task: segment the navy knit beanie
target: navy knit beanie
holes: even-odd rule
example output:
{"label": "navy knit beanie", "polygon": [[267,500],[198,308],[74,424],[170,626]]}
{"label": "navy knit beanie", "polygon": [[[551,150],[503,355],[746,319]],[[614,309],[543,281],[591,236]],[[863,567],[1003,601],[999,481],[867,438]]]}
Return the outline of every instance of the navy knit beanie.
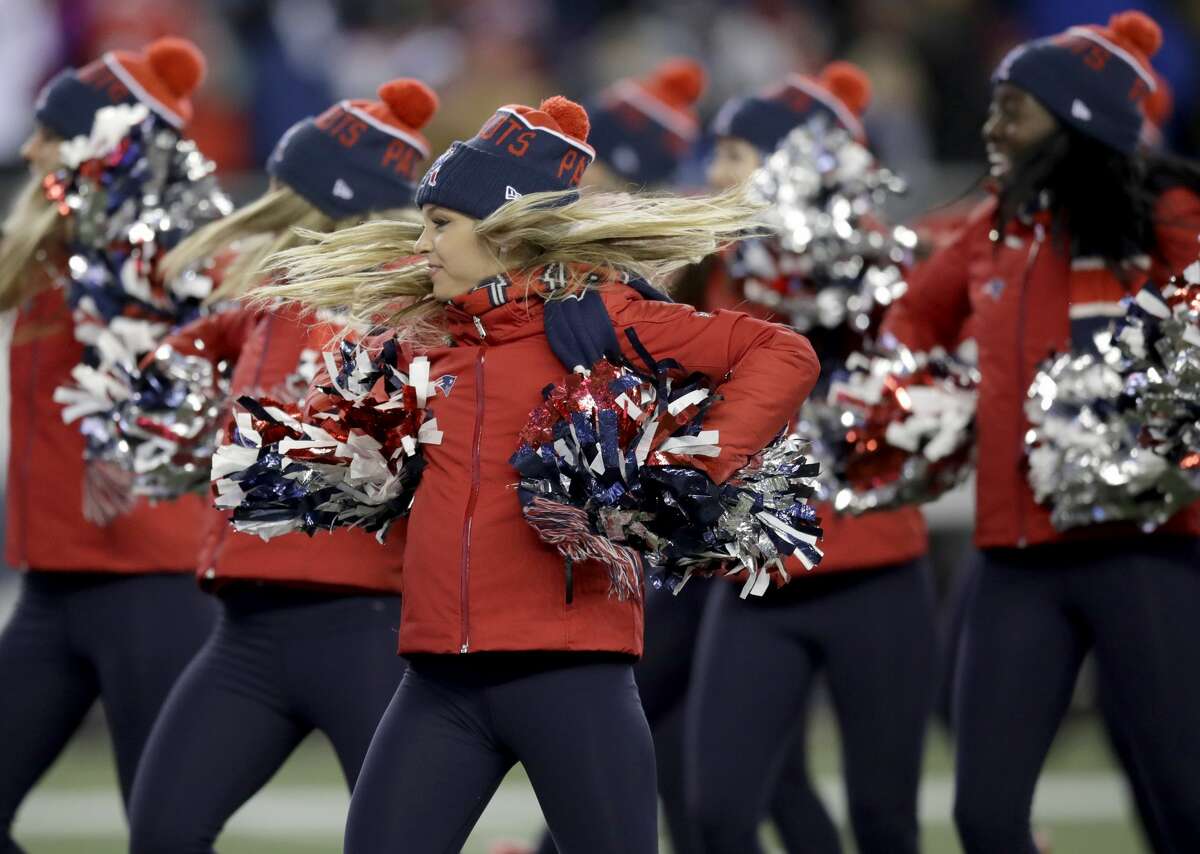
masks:
{"label": "navy knit beanie", "polygon": [[433,204],[483,220],[509,201],[530,193],[567,190],[578,185],[587,167],[596,156],[588,142],[589,122],[587,113],[580,105],[561,96],[554,96],[542,102],[537,109],[516,104],[501,107],[471,140],[456,142],[438,158],[422,179],[416,195],[416,205]]}
{"label": "navy knit beanie", "polygon": [[848,131],[861,143],[867,142],[861,118],[870,100],[870,83],[864,71],[851,63],[838,61],[828,64],[816,78],[792,73],[781,83],[756,96],[732,99],[723,106],[714,120],[712,130],[715,135],[745,139],[765,154],[773,153],[790,131],[817,115],[823,115]]}
{"label": "navy knit beanie", "polygon": [[596,151],[597,160],[625,179],[640,185],[652,184],[668,179],[697,138],[699,127],[694,107],[705,87],[705,72],[700,64],[691,59],[676,58],[664,62],[645,79],[623,79],[604,92],[588,109],[591,126],[589,141]]}
{"label": "navy knit beanie", "polygon": [[150,43],[142,52],[111,51],[79,69],[66,69],[54,77],[43,87],[35,103],[35,116],[38,122],[64,139],[90,134],[96,112],[102,108],[124,103],[142,103],[174,127],[181,129],[192,119],[191,95],[204,79],[206,68],[205,57],[191,41],[175,37],[165,37]]}
{"label": "navy knit beanie", "polygon": [[419,80],[399,79],[382,85],[378,91],[380,101],[344,100],[319,116],[301,121],[285,132],[268,161],[268,172],[325,214],[336,219],[393,208],[408,207],[412,202],[419,169],[430,155],[428,143],[419,131],[427,124],[439,105],[435,94]]}
{"label": "navy knit beanie", "polygon": [[1112,16],[1107,27],[1094,25],[1073,27],[1059,35],[1027,42],[1011,50],[993,74],[993,83],[1007,82],[1029,93],[1062,123],[1120,152],[1132,154],[1137,147],[1143,122],[1142,103],[1158,87],[1149,60],[1161,45],[1162,35],[1159,26],[1142,12],[1131,11]]}

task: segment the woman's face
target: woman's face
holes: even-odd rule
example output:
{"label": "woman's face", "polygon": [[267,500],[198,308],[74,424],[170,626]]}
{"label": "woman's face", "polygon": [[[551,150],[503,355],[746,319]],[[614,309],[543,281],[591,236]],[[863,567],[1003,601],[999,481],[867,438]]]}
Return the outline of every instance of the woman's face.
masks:
{"label": "woman's face", "polygon": [[426,204],[422,208],[424,227],[414,249],[429,263],[435,299],[445,302],[471,290],[483,280],[503,272],[503,267],[486,248],[474,231],[477,219],[436,205]]}
{"label": "woman's face", "polygon": [[62,141],[57,135],[42,126],[38,125],[21,147],[20,154],[29,166],[32,173],[38,177],[48,174],[60,165],[60,145]]}
{"label": "woman's face", "polygon": [[722,191],[737,186],[745,182],[761,164],[762,158],[757,148],[746,140],[732,137],[724,137],[718,140],[713,158],[708,168],[707,179],[711,190]]}
{"label": "woman's face", "polygon": [[986,145],[990,172],[993,178],[1003,182],[1013,174],[1014,164],[1018,165],[1059,129],[1058,121],[1030,94],[1008,83],[999,83],[994,89],[987,119],[983,127],[982,134]]}

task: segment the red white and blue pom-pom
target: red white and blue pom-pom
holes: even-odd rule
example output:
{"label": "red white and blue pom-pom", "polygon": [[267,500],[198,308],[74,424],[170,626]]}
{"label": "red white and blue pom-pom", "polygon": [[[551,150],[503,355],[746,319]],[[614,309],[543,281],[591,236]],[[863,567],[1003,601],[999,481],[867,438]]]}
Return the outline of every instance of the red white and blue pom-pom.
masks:
{"label": "red white and blue pom-pom", "polygon": [[97,339],[104,356],[97,365],[81,364],[72,369],[73,384],[55,389],[55,401],[64,404],[63,417],[67,423],[80,420],[88,460],[109,462],[132,474],[132,494],[156,500],[169,500],[188,493],[207,491],[212,454],[220,440],[229,392],[230,366],[224,362],[214,364],[206,358],[180,353],[166,345],[158,347],[149,363],[139,368],[134,358],[146,342],[130,345],[118,334],[127,327],[137,331],[141,326],[116,317]]}
{"label": "red white and blue pom-pom", "polygon": [[691,575],[749,572],[743,594],[765,592],[773,576],[786,578],[782,560],[795,554],[807,568],[820,561],[820,529],[813,510],[806,502],[817,470],[794,439],[772,446],[723,485],[715,484],[701,469],[686,464],[691,457],[715,457],[720,455],[719,434],[703,428],[703,414],[716,398],[706,379],[697,374],[675,383],[658,365],[649,377],[626,365],[601,360],[588,372],[576,372],[543,391],[544,402],[533,410],[520,438],[521,445],[510,461],[520,474],[519,491],[525,517],[544,541],[555,546],[566,560],[568,597],[576,564],[595,560],[607,569],[612,594],[623,598],[643,595],[646,576],[656,586],[680,587]]}
{"label": "red white and blue pom-pom", "polygon": [[836,511],[856,514],[928,502],[964,481],[973,467],[975,409],[979,377],[967,346],[956,357],[939,350],[919,354],[901,347],[873,355],[854,354],[834,378],[823,400],[810,400],[802,410],[798,433],[812,439],[815,455],[822,465],[820,497],[831,502]]}
{"label": "red white and blue pom-pom", "polygon": [[106,324],[119,315],[173,327],[182,325],[197,316],[214,283],[202,270],[192,270],[172,280],[163,282],[156,274],[159,258],[196,228],[230,212],[233,206],[214,181],[215,166],[175,129],[141,104],[104,107],[96,113],[91,134],[64,142],[61,148],[62,167],[44,178],[43,191],[63,217],[70,219],[67,298],[81,322]]}
{"label": "red white and blue pom-pom", "polygon": [[229,439],[215,454],[211,472],[217,507],[233,510],[231,522],[237,530],[259,535],[265,539],[295,531],[309,533],[349,526],[374,531],[381,542],[393,520],[408,514],[424,463],[420,445],[441,443],[441,434],[426,404],[436,391],[430,380],[427,357],[412,358],[407,374],[398,370],[396,345],[389,341],[377,356],[344,340],[340,348],[340,366],[331,352],[324,355],[332,382],[320,388],[330,399],[323,410],[304,414],[298,405],[242,396]]}

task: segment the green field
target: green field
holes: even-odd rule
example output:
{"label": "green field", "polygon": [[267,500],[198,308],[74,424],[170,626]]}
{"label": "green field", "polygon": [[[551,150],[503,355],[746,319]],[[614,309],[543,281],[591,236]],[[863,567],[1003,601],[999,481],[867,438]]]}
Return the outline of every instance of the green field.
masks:
{"label": "green field", "polygon": [[[1055,854],[1138,854],[1145,851],[1127,806],[1123,787],[1114,770],[1102,737],[1091,718],[1073,718],[1060,733],[1038,793],[1036,825],[1051,837]],[[125,850],[124,826],[115,790],[115,777],[102,730],[97,726],[81,735],[28,799],[17,821],[16,838],[32,854],[119,854]],[[291,758],[269,786],[234,818],[218,845],[221,854],[312,854],[339,851],[346,796],[335,761],[323,740],[314,736]],[[951,759],[943,734],[936,730],[931,734],[922,793],[922,820],[925,854],[949,854],[959,852],[949,820]],[[495,839],[531,837],[541,818],[528,783],[518,768],[506,781],[464,850],[470,854],[483,854]],[[844,802],[838,782],[836,733],[828,718],[816,714],[810,738],[813,769],[827,804],[844,825]],[[766,829],[769,850],[780,850]]]}

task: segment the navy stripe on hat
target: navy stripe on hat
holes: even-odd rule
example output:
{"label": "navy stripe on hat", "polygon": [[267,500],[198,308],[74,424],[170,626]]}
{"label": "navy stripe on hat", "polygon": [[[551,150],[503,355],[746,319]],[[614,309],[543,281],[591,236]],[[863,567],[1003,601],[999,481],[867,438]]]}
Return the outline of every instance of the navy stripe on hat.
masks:
{"label": "navy stripe on hat", "polygon": [[292,127],[278,143],[268,163],[268,172],[294,190],[329,217],[338,218],[409,206],[412,202],[418,168],[429,155],[424,141],[400,128],[382,122],[349,101],[342,101],[316,118],[305,119]]}
{"label": "navy stripe on hat", "polygon": [[511,105],[499,109],[472,140],[457,141],[439,157],[421,180],[416,197],[416,205],[434,204],[480,219],[485,218],[508,202],[530,193],[568,190],[578,185],[587,167],[596,156],[591,146],[554,129],[535,123]]}

